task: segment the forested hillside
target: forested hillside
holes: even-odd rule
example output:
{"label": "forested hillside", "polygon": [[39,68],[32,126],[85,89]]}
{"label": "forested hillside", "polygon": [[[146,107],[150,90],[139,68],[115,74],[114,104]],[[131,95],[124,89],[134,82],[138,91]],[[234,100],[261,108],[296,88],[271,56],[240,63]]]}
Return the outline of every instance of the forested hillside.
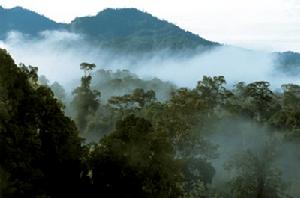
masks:
{"label": "forested hillside", "polygon": [[147,52],[155,50],[167,49],[174,50],[185,50],[203,48],[202,50],[206,50],[219,44],[204,39],[194,34],[181,29],[175,25],[159,19],[147,13],[134,9],[107,9],[100,12],[95,16],[85,17],[79,17],[75,19],[69,24],[59,24],[45,17],[31,11],[18,7],[10,9],[5,9],[1,7],[0,10],[0,39],[4,39],[7,34],[12,31],[17,31],[35,37],[43,31],[50,30],[62,30],[82,34],[87,41],[100,47],[105,47],[112,50],[117,50],[120,52]]}
{"label": "forested hillside", "polygon": [[72,21],[70,25],[70,30],[73,32],[82,33],[95,42],[95,40],[105,47],[126,51],[126,50],[138,52],[142,51],[146,52],[148,51],[165,49],[178,50],[184,50],[202,48],[206,50],[211,47],[218,46],[219,44],[206,40],[192,33],[183,30],[173,24],[167,22],[159,19],[147,13],[146,13],[133,8],[131,9],[106,9],[100,12],[96,16],[88,17],[79,17]]}
{"label": "forested hillside", "polygon": [[[299,197],[299,173],[300,97],[300,85],[284,84],[280,92],[273,92],[268,82],[262,81],[247,84],[240,82],[231,87],[227,86],[224,76],[205,76],[192,88],[177,88],[158,80],[157,87],[166,86],[166,98],[158,100],[156,92],[160,91],[152,85],[153,81],[143,81],[128,71],[116,72],[102,70],[94,71],[96,65],[87,63],[80,64],[82,71],[81,83],[72,92],[72,97],[64,97],[64,88],[57,83],[48,86],[46,77],[38,77],[37,68],[21,64],[17,66],[6,50],[0,50],[0,59],[0,197],[112,197],[126,197],[197,198],[201,197],[208,198],[268,198]],[[105,100],[101,95],[102,90],[107,92],[109,86],[122,88],[118,81],[124,81],[133,88],[119,94],[113,93],[105,95]]]}
{"label": "forested hillside", "polygon": [[62,29],[65,25],[57,23],[43,16],[31,11],[20,7],[16,7],[11,9],[6,9],[0,6],[0,40],[5,39],[8,33],[12,31],[16,31],[24,34],[30,36],[37,37],[40,32],[48,30],[58,30]]}

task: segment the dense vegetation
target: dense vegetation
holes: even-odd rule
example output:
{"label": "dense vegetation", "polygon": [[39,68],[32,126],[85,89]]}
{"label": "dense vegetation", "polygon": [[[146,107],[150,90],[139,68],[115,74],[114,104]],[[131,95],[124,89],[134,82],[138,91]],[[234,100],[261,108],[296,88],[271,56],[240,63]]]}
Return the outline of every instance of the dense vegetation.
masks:
{"label": "dense vegetation", "polygon": [[5,50],[0,50],[0,91],[1,89],[0,101],[0,197],[65,197],[76,193],[72,189],[80,185],[81,160],[83,151],[77,129],[73,121],[65,116],[62,110],[62,107],[54,97],[52,91],[47,87],[38,85],[37,80],[36,68],[32,67],[26,67],[23,65],[17,66]]}
{"label": "dense vegetation", "polygon": [[[159,101],[156,97],[156,92],[150,89],[142,89],[153,82],[125,77],[134,75],[126,71],[116,73],[100,70],[101,78],[105,76],[110,80],[96,81],[98,73],[93,73],[94,64],[82,63],[81,68],[84,72],[80,84],[72,93],[72,98],[65,97],[65,91],[57,82],[47,86],[47,80],[42,76],[38,81],[37,68],[23,65],[17,66],[5,50],[0,50],[0,197],[134,197],[215,198],[219,197],[254,198],[299,197],[299,175],[297,166],[299,161],[300,109],[300,85],[287,84],[282,86],[282,92],[275,93],[271,90],[269,82],[238,83],[231,89],[225,88],[226,82],[223,76],[210,77],[204,76],[193,89],[171,87],[167,98]],[[116,79],[133,84],[137,87],[102,101],[101,90]],[[68,112],[72,119],[65,116],[64,111]],[[293,164],[292,169],[285,168],[289,164]],[[162,81],[159,85],[166,85]]]}
{"label": "dense vegetation", "polygon": [[101,91],[101,100],[106,101],[113,96],[122,96],[129,93],[133,92],[135,89],[140,88],[144,89],[146,91],[152,90],[155,92],[157,100],[163,101],[169,99],[170,93],[177,88],[171,82],[165,82],[157,78],[150,79],[146,80],[140,78],[136,75],[127,70],[118,70],[114,72],[113,71],[100,69],[93,73],[93,80],[91,83],[92,89],[96,90]]}
{"label": "dense vegetation", "polygon": [[122,52],[131,51],[135,52],[148,51],[152,51],[164,49],[178,50],[187,49],[205,48],[206,50],[219,44],[206,40],[200,37],[199,36],[183,30],[173,24],[167,22],[159,19],[151,15],[132,8],[133,9],[106,9],[92,17],[83,17],[77,18],[71,22],[70,27],[71,31],[82,33],[94,42],[97,41],[106,48],[110,48]]}

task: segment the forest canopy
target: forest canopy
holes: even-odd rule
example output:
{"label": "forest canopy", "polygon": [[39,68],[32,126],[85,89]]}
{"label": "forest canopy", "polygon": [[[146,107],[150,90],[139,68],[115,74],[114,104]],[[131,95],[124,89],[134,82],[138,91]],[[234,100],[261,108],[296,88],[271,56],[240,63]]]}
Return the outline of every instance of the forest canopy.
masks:
{"label": "forest canopy", "polygon": [[79,63],[83,72],[80,82],[70,96],[62,85],[56,82],[50,84],[45,76],[38,76],[38,68],[21,64],[17,66],[6,50],[0,50],[0,197],[31,197],[35,198],[48,197],[121,197],[202,198],[269,198],[300,197],[300,192],[298,188],[300,175],[298,168],[300,164],[299,152],[300,120],[300,86],[295,84],[283,84],[281,91],[272,91],[269,82],[261,81],[249,83],[239,82],[229,89],[224,76],[205,76],[192,88],[180,88],[158,79],[144,80],[129,71],[114,71],[100,70],[92,71],[96,66],[92,63]]}

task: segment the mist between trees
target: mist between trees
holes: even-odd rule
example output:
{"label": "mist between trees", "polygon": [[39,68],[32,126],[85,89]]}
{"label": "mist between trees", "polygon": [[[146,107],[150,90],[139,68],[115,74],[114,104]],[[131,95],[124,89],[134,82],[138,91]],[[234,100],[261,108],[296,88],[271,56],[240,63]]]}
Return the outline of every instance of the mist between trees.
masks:
{"label": "mist between trees", "polygon": [[0,197],[144,197],[215,198],[219,197],[254,198],[299,197],[299,172],[300,86],[293,84],[284,84],[281,91],[273,92],[268,81],[259,81],[248,83],[239,82],[228,86],[223,76],[203,76],[194,87],[180,88],[174,84],[157,79],[144,80],[127,70],[110,71],[102,69],[95,69],[92,63],[81,64],[82,74],[80,82],[70,96],[58,82],[50,83],[45,76],[38,76],[36,67],[21,65],[17,66],[5,50],[0,51]]}
{"label": "mist between trees", "polygon": [[[101,45],[94,45],[86,40],[84,35],[73,33],[66,31],[46,31],[41,33],[39,37],[35,38],[31,38],[24,34],[17,32],[11,32],[6,39],[0,41],[0,47],[7,49],[17,62],[23,62],[27,64],[39,66],[39,75],[45,75],[52,82],[56,81],[63,85],[68,93],[74,89],[79,83],[82,74],[78,65],[83,62],[95,63],[97,67],[96,70],[102,69],[115,71],[118,70],[128,70],[141,78],[150,80],[154,78],[170,82],[180,87],[184,87],[193,88],[196,83],[201,79],[203,75],[213,76],[217,76],[221,75],[225,76],[229,87],[242,80],[248,83],[259,81],[266,81],[271,82],[272,88],[280,88],[280,84],[294,83],[299,84],[299,63],[294,63],[292,54],[287,57],[279,54],[262,51],[246,50],[241,48],[230,46],[221,46],[208,49],[188,50],[173,51],[168,48],[163,48],[149,52],[121,53],[105,47]],[[138,43],[138,41],[133,40],[132,43]],[[288,62],[285,64],[278,64],[282,62]]]}

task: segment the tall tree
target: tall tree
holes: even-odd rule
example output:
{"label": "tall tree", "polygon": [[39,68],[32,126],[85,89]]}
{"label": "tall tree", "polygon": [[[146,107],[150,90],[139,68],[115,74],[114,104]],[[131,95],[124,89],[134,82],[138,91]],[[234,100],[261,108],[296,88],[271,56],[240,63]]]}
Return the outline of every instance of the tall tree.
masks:
{"label": "tall tree", "polygon": [[93,90],[90,88],[92,77],[90,74],[86,75],[86,71],[91,70],[95,67],[94,64],[81,63],[81,69],[85,70],[85,74],[81,79],[81,85],[78,87],[72,92],[74,96],[73,100],[71,104],[71,105],[75,112],[74,118],[76,123],[78,127],[81,132],[84,132],[87,126],[89,117],[94,115],[98,108],[100,103],[99,98],[101,94],[99,91]]}

